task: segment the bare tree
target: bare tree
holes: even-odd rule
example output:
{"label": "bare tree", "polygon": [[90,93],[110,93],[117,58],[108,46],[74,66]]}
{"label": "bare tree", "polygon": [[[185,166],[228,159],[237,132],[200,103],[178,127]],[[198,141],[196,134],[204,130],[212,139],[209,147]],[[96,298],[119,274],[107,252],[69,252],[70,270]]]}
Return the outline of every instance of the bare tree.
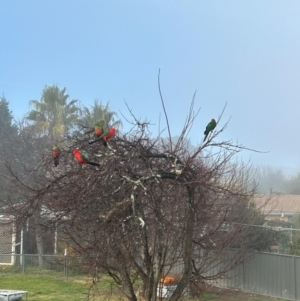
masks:
{"label": "bare tree", "polygon": [[[205,143],[197,146],[192,152],[188,150],[189,143],[187,136],[197,114],[193,112],[194,99],[178,142],[172,143],[170,127],[168,125],[169,139],[164,139],[160,136],[153,138],[149,131],[149,123],[139,121],[133,117],[132,128],[128,133],[118,133],[105,148],[102,143],[89,145],[87,136],[72,137],[73,142],[63,149],[58,167],[53,167],[51,155],[47,154],[42,155],[40,163],[45,172],[31,171],[34,182],[26,182],[9,163],[8,168],[16,186],[21,190],[24,203],[14,214],[21,224],[28,216],[33,215],[42,200],[46,209],[43,214],[48,218],[40,217],[40,226],[46,230],[50,228],[57,228],[71,251],[85,258],[85,266],[98,277],[101,273],[109,275],[129,300],[157,300],[157,287],[165,276],[175,277],[176,287],[169,300],[178,300],[189,286],[196,283],[217,279],[242,261],[244,252],[255,242],[255,237],[249,236],[247,231],[256,220],[255,210],[251,209],[256,187],[249,171],[251,166],[234,161],[235,156],[247,148],[231,141],[219,141],[219,135],[227,126],[219,127],[221,113],[216,130],[209,135]],[[101,167],[79,164],[73,157],[72,152],[74,148],[85,149]],[[239,241],[238,248],[234,256],[221,263],[220,258],[230,248],[235,247]]]}

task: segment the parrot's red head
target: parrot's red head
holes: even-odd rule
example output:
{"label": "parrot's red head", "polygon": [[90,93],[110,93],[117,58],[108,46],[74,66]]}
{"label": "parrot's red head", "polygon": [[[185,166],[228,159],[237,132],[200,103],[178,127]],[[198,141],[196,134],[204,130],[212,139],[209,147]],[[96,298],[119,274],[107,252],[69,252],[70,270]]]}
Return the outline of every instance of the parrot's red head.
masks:
{"label": "parrot's red head", "polygon": [[213,118],[210,120],[215,123],[216,123],[215,119]]}

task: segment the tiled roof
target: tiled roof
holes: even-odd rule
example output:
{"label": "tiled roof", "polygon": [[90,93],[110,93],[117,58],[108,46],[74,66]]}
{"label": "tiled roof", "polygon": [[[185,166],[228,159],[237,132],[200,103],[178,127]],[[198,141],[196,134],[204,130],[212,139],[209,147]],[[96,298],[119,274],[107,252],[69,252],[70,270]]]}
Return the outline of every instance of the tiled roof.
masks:
{"label": "tiled roof", "polygon": [[256,205],[257,209],[261,210],[264,213],[268,214],[268,213],[272,214],[279,213],[277,214],[284,213],[300,213],[300,195],[287,195],[281,194],[283,195],[260,195],[255,197],[254,201]]}

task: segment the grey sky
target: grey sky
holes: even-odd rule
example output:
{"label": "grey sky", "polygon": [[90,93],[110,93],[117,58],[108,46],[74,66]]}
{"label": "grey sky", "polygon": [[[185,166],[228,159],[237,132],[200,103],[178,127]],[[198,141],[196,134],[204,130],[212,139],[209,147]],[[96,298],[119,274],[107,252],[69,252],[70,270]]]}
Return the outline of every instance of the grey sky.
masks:
{"label": "grey sky", "polygon": [[[205,126],[211,118],[217,118],[227,101],[227,107],[220,125],[231,119],[227,130],[220,135],[219,139],[239,141],[250,148],[271,152],[264,154],[242,153],[245,161],[251,156],[253,163],[300,168],[300,143],[298,138],[300,101],[300,1],[265,1],[261,0],[237,1],[168,1],[142,1],[138,0],[118,1],[69,1],[47,0],[6,1],[1,0],[0,32],[2,40],[0,51],[0,91],[8,100],[15,117],[20,118],[29,110],[28,102],[32,99],[39,99],[45,85],[57,84],[61,88],[66,87],[71,99],[78,99],[85,105],[92,105],[94,100],[110,101],[111,108],[128,116],[124,100],[138,117],[147,118],[157,125],[159,116],[162,112],[157,83],[158,70],[161,69],[161,86],[171,125],[173,136],[178,134],[184,122],[193,95],[196,90],[196,108],[202,108],[190,134],[193,143],[201,142]],[[157,133],[157,127],[153,127],[153,133]]]}

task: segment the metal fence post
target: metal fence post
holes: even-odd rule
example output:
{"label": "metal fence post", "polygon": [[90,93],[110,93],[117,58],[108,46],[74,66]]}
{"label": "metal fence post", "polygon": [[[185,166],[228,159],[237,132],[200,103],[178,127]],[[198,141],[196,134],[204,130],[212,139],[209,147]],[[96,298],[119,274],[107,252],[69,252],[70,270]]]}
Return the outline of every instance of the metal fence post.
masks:
{"label": "metal fence post", "polygon": [[67,265],[67,249],[65,249],[64,258],[64,277],[67,277],[68,276]]}
{"label": "metal fence post", "polygon": [[21,254],[22,258],[22,273],[25,273],[25,254]]}
{"label": "metal fence post", "polygon": [[242,270],[242,289],[244,292],[244,288],[245,276],[245,261],[244,263],[245,259],[243,257]]}
{"label": "metal fence post", "polygon": [[296,265],[296,259],[294,254],[293,259],[293,269],[294,285],[294,300],[297,300],[297,280]]}

